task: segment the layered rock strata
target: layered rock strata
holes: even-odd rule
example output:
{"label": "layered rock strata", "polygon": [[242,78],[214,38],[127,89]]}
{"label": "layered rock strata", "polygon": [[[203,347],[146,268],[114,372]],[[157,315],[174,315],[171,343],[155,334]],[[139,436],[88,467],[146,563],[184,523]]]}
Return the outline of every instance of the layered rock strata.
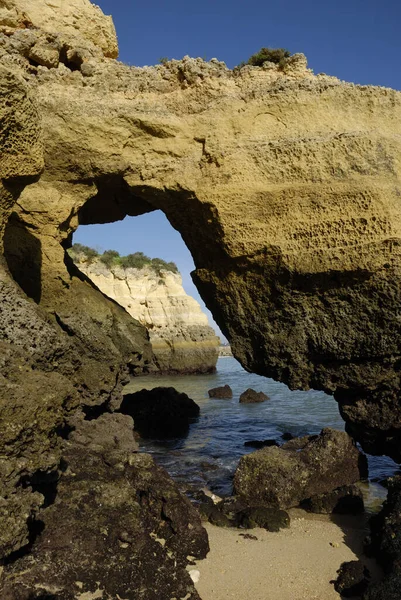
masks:
{"label": "layered rock strata", "polygon": [[[399,458],[400,386],[399,254],[400,94],[390,89],[351,85],[325,75],[315,76],[307,69],[303,55],[294,55],[282,70],[268,62],[264,68],[248,66],[233,72],[216,60],[185,59],[150,68],[128,67],[106,57],[81,28],[75,37],[31,28],[20,29],[7,25],[1,34],[1,61],[35,93],[36,109],[42,118],[45,168],[38,182],[25,188],[6,227],[6,256],[15,279],[38,301],[37,280],[41,283],[40,305],[52,312],[66,295],[71,276],[66,267],[64,250],[79,223],[101,223],[161,208],[191,250],[196,267],[193,278],[237,357],[247,369],[284,381],[292,388],[319,388],[335,394],[349,429],[371,452],[385,452]],[[29,54],[36,44],[58,49],[58,66],[44,66]],[[41,273],[27,268],[33,254],[26,231],[40,247]],[[71,308],[79,301],[69,300]]]}
{"label": "layered rock strata", "polygon": [[74,259],[77,266],[106,296],[114,300],[123,307],[148,330],[156,365],[162,373],[206,373],[215,371],[218,355],[219,339],[208,323],[207,317],[203,312],[198,302],[183,290],[181,274],[165,270],[157,272],[153,269],[145,267],[140,269],[115,267],[109,268],[100,261],[79,260],[79,256]]}
{"label": "layered rock strata", "polygon": [[[401,458],[400,357],[400,187],[401,94],[389,89],[354,85],[308,71],[303,55],[294,55],[283,69],[271,64],[231,71],[221,62],[187,58],[151,68],[128,67],[108,57],[116,54],[110,23],[89,2],[76,0],[71,6],[81,9],[74,18],[64,6],[55,12],[45,0],[33,0],[26,9],[18,0],[4,0],[0,10],[0,229],[5,260],[1,261],[1,444],[0,485],[2,522],[0,541],[3,556],[19,551],[30,539],[40,504],[51,501],[40,492],[59,477],[60,504],[67,498],[69,485],[80,496],[82,478],[61,477],[60,462],[71,416],[78,407],[111,406],[129,369],[140,372],[150,367],[151,352],[144,328],[81,277],[65,253],[79,224],[102,223],[161,209],[182,236],[195,260],[194,280],[237,357],[246,368],[301,389],[316,388],[334,394],[349,430],[368,451]],[[24,558],[30,597],[46,585],[40,568],[29,569]],[[50,506],[47,527],[53,541],[61,513]],[[106,475],[101,460],[97,460],[101,490]],[[67,568],[70,556],[65,547],[58,549]],[[58,585],[66,587],[70,576],[60,572]],[[90,23],[78,15],[93,14],[96,36]],[[152,522],[150,502],[141,515]],[[101,526],[111,517],[100,511]],[[396,580],[387,575],[391,594]]]}

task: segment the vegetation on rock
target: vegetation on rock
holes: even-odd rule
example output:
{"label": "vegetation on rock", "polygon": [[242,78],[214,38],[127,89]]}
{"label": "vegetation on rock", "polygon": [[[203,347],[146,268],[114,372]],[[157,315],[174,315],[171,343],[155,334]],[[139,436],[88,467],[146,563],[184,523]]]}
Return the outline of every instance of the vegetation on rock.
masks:
{"label": "vegetation on rock", "polygon": [[150,258],[142,252],[137,252],[122,257],[116,250],[106,250],[101,254],[94,249],[76,242],[68,251],[73,260],[79,259],[91,264],[97,259],[110,269],[113,267],[120,267],[124,269],[133,268],[141,269],[147,267],[159,273],[163,270],[169,271],[174,273],[178,273],[178,268],[174,262],[167,262],[160,258]]}
{"label": "vegetation on rock", "polygon": [[275,64],[278,64],[281,69],[283,69],[287,63],[288,59],[291,55],[289,51],[283,48],[274,48],[262,47],[258,52],[254,54],[249,58],[247,62],[243,62],[238,65],[237,68],[240,68],[246,65],[257,66],[262,66],[266,62],[271,62]]}

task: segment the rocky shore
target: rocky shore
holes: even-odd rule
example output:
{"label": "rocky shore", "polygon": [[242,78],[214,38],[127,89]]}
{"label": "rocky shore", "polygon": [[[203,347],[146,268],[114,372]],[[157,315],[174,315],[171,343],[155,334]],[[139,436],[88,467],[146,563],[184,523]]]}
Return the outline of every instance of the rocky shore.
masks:
{"label": "rocky shore", "polygon": [[[224,63],[186,57],[153,67],[131,67],[116,61],[118,47],[112,20],[87,0],[51,4],[42,0],[4,0],[0,7],[0,482],[0,596],[6,600],[80,600],[87,598],[140,600],[200,599],[186,568],[208,553],[208,541],[198,513],[149,455],[137,453],[129,415],[118,413],[127,377],[154,371],[155,359],[145,327],[91,283],[67,257],[73,234],[80,224],[105,223],[162,209],[190,250],[195,262],[194,281],[240,363],[248,370],[285,382],[292,389],[319,389],[334,395],[352,440],[347,443],[352,456],[358,440],[365,452],[388,455],[400,462],[401,434],[400,208],[401,94],[391,89],[353,85],[325,75],[313,75],[303,55],[293,55],[283,66],[271,63],[229,70]],[[384,564],[385,578],[366,589],[365,600],[398,600],[401,583],[400,485],[397,478],[390,486],[387,503],[372,525],[372,551]],[[263,448],[263,466],[280,471],[274,457],[286,451],[286,463],[301,480],[303,460],[310,476],[300,487],[310,498],[327,492],[314,484],[332,479],[336,490],[345,469],[342,460],[335,474],[312,469],[319,438],[295,450]],[[247,477],[237,475],[236,492],[250,497]],[[253,524],[260,512],[244,515]],[[274,496],[257,493],[263,504]]]}

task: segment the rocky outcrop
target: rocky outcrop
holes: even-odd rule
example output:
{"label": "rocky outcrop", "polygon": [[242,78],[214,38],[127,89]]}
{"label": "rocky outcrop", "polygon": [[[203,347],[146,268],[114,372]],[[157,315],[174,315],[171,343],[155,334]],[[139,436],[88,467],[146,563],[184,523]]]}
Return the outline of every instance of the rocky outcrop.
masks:
{"label": "rocky outcrop", "polygon": [[251,506],[256,504],[284,509],[297,506],[304,500],[333,491],[337,488],[354,483],[367,474],[366,457],[361,454],[350,437],[346,433],[327,428],[322,430],[321,435],[304,438],[301,444],[297,447],[290,442],[282,447],[266,447],[241,458],[234,477],[234,485],[235,493],[248,502]]}
{"label": "rocky outcrop", "polygon": [[203,312],[198,302],[183,290],[181,274],[165,270],[156,271],[149,267],[137,268],[108,267],[99,260],[88,261],[78,255],[74,259],[77,266],[105,295],[124,307],[131,316],[139,321],[148,331],[156,365],[162,373],[206,373],[215,371],[218,354],[219,339],[208,323],[207,317]]}
{"label": "rocky outcrop", "polygon": [[54,504],[42,510],[40,517],[42,534],[32,548],[30,553],[5,567],[2,576],[2,600],[56,598],[62,600],[76,600],[101,597],[108,600],[119,598],[138,599],[138,589],[148,600],[169,600],[173,597],[200,600],[185,566],[191,558],[204,558],[208,550],[207,534],[201,525],[199,516],[188,500],[184,499],[168,475],[147,454],[133,454],[132,420],[122,415],[106,415],[94,430],[93,421],[76,424],[77,430],[64,447],[64,474],[58,483],[57,498]]}
{"label": "rocky outcrop", "polygon": [[[75,34],[45,32],[39,28],[18,29],[7,23],[0,36],[1,60],[36,95],[36,110],[42,117],[45,168],[39,181],[25,188],[7,225],[6,256],[15,279],[37,300],[39,292],[27,280],[40,279],[40,304],[47,310],[56,312],[59,301],[70,293],[69,307],[79,306],[80,299],[70,292],[71,268],[66,268],[64,251],[79,223],[101,223],[162,209],[192,252],[196,268],[193,278],[238,359],[249,370],[281,380],[296,389],[320,388],[334,394],[350,430],[369,451],[399,456],[399,392],[400,322],[398,318],[400,215],[398,210],[401,95],[393,90],[352,85],[324,75],[314,76],[307,68],[304,56],[295,54],[283,69],[270,63],[261,68],[248,66],[233,72],[216,60],[185,59],[150,68],[128,67],[106,57],[79,22]],[[58,67],[48,68],[29,56],[37,44],[58,51]],[[41,271],[26,273],[34,245],[40,246]]]}
{"label": "rocky outcrop", "polygon": [[250,388],[249,388],[243,392],[240,396],[239,402],[241,403],[248,404],[264,402],[270,398],[267,395],[260,391],[261,392],[256,392],[256,391]]}
{"label": "rocky outcrop", "polygon": [[[30,0],[28,4],[23,0],[2,0],[0,11],[0,23],[11,28],[22,29],[34,27],[49,33],[56,31],[69,37],[74,37],[78,35],[82,39],[88,40],[101,49],[105,56],[117,59],[118,53],[117,39],[112,17],[104,15],[100,8],[87,0],[70,0],[67,5],[61,0]],[[58,67],[58,45],[52,45],[47,38],[36,44],[32,47],[28,57],[42,65],[41,57],[57,55],[57,59],[49,66]]]}
{"label": "rocky outcrop", "polygon": [[388,496],[380,513],[372,517],[370,522],[373,553],[385,572],[385,576],[382,581],[378,583],[368,590],[363,600],[397,600],[401,584],[401,477],[397,476],[388,480]]}
{"label": "rocky outcrop", "polygon": [[[286,383],[293,389],[319,388],[335,395],[349,430],[369,452],[384,453],[401,460],[400,356],[400,186],[401,94],[388,89],[354,85],[308,71],[303,55],[294,55],[283,68],[272,64],[229,71],[222,62],[187,58],[154,67],[132,68],[115,61],[115,38],[109,22],[86,0],[57,6],[57,2],[4,0],[0,11],[0,182],[0,229],[5,260],[0,266],[1,306],[0,332],[3,349],[1,366],[1,516],[3,520],[0,541],[4,555],[17,551],[31,538],[40,506],[52,501],[39,491],[61,476],[57,509],[50,505],[45,520],[48,545],[36,540],[31,563],[26,556],[7,580],[9,597],[11,578],[31,596],[47,589],[49,576],[65,591],[72,584],[68,546],[57,546],[57,540],[65,539],[83,561],[105,541],[90,529],[87,505],[101,529],[114,520],[117,506],[109,513],[94,505],[82,481],[97,472],[98,490],[104,490],[106,473],[100,458],[93,458],[96,467],[75,461],[78,477],[61,473],[63,444],[77,407],[114,406],[129,370],[142,373],[153,365],[145,329],[116,304],[107,299],[77,272],[65,253],[79,224],[102,223],[161,209],[182,236],[197,266],[192,277],[243,367]],[[94,544],[75,547],[82,537],[73,536],[78,511],[68,503],[68,487],[82,503],[81,520],[86,519],[82,534]],[[49,548],[67,570],[39,569],[37,557]],[[150,503],[137,521],[131,497],[124,507],[133,524],[154,523]],[[93,562],[89,573],[114,585],[113,563],[100,563],[102,574]],[[69,523],[64,539],[56,529],[63,509]],[[185,597],[183,575],[176,593]],[[128,591],[109,586],[111,596]],[[82,582],[92,591],[85,569]],[[160,525],[162,513],[157,502],[156,519]],[[118,552],[118,542],[113,538],[109,547]],[[144,471],[153,469],[144,457]],[[137,477],[128,468],[127,479]]]}
{"label": "rocky outcrop", "polygon": [[228,399],[232,399],[233,395],[233,393],[231,387],[227,384],[223,385],[225,386],[219,386],[208,390],[208,396],[211,398]]}

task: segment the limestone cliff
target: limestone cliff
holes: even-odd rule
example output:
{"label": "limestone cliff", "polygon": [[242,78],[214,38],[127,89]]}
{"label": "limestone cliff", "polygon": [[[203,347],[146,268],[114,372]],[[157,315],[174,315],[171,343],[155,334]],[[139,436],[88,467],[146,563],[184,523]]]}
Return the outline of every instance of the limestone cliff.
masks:
{"label": "limestone cliff", "polygon": [[218,356],[219,340],[214,331],[208,324],[208,320],[197,301],[186,293],[182,285],[181,274],[165,270],[156,271],[150,267],[136,268],[108,267],[98,259],[88,262],[83,255],[73,255],[74,261],[81,272],[88,276],[93,283],[108,297],[113,299],[148,330],[156,365],[161,372],[182,373],[204,373],[214,371]]}
{"label": "limestone cliff", "polygon": [[[0,5],[0,202],[0,228],[4,253],[0,271],[2,357],[0,363],[1,386],[0,547],[2,557],[20,549],[32,536],[31,526],[43,501],[42,484],[60,476],[62,448],[78,406],[89,419],[111,406],[129,369],[141,372],[152,363],[145,329],[81,277],[65,255],[78,224],[102,223],[161,209],[189,247],[196,267],[192,277],[237,357],[246,368],[287,383],[292,388],[317,388],[334,394],[349,430],[369,452],[385,453],[401,461],[401,316],[401,94],[391,89],[354,85],[308,71],[304,55],[295,55],[282,67],[270,63],[231,71],[220,61],[185,58],[154,67],[136,68],[116,62],[110,23],[87,0],[65,3],[48,18],[50,2],[34,0],[25,16],[18,0],[3,0]],[[44,588],[35,567],[24,598],[52,594],[52,588]],[[88,20],[77,17],[77,6],[96,13]],[[104,597],[126,596],[117,588]],[[158,512],[156,522],[169,519],[168,514]],[[97,593],[96,580],[84,592]],[[138,493],[145,511],[146,494]],[[94,38],[91,23],[100,29]],[[190,587],[189,598],[198,597]]]}

